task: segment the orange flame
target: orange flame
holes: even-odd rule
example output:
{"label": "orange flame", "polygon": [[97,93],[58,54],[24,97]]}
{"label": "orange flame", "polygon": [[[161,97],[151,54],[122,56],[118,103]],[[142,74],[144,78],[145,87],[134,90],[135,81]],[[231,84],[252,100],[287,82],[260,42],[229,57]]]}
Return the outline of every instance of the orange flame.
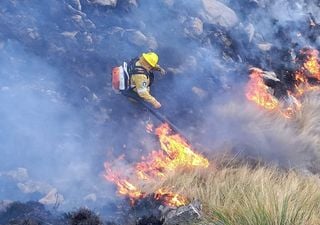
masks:
{"label": "orange flame", "polygon": [[300,52],[305,58],[301,68],[294,73],[295,83],[294,85],[295,89],[293,93],[288,90],[287,93],[290,105],[284,103],[275,98],[269,91],[269,87],[264,83],[263,76],[263,72],[261,69],[255,68],[251,70],[250,79],[247,84],[246,91],[246,95],[247,99],[254,102],[258,105],[268,110],[276,110],[278,111],[287,118],[291,118],[295,113],[301,109],[302,105],[299,99],[302,96],[307,92],[310,91],[320,90],[320,85],[311,85],[309,79],[311,78],[320,81],[320,73],[319,52],[314,49],[305,49]]}
{"label": "orange flame", "polygon": [[173,207],[177,207],[182,206],[187,204],[188,202],[186,198],[178,194],[177,194],[165,189],[159,189],[155,194],[155,199],[164,201],[166,204],[167,205]]}
{"label": "orange flame", "polygon": [[[142,161],[135,165],[135,176],[131,176],[130,179],[125,179],[118,175],[112,170],[110,165],[106,163],[105,165],[106,171],[106,179],[116,184],[118,188],[118,194],[128,196],[131,200],[133,202],[138,199],[145,197],[145,193],[140,190],[135,183],[143,181],[144,182],[155,182],[162,178],[166,178],[169,171],[172,171],[179,167],[202,167],[204,168],[209,166],[209,161],[204,157],[199,154],[195,153],[191,146],[179,135],[173,133],[168,124],[163,124],[154,131],[158,137],[160,142],[161,150],[157,151],[153,151],[146,157],[142,157]],[[159,200],[160,198],[167,206],[181,206],[187,204],[187,199],[180,195],[171,192],[166,188],[162,188],[155,192],[155,198]]]}
{"label": "orange flame", "polygon": [[307,78],[312,78],[319,81],[320,79],[320,66],[318,57],[319,53],[317,50],[313,49],[309,49],[301,51],[301,54],[306,55],[306,59],[302,66],[295,74],[296,83],[295,85],[296,91],[296,95],[297,97],[301,96],[306,93],[304,92],[319,90],[319,86],[310,84],[309,79]]}
{"label": "orange flame", "polygon": [[258,69],[254,68],[256,69],[253,69],[250,75],[250,79],[246,87],[246,96],[249,100],[254,102],[258,105],[266,109],[271,110],[272,110],[278,107],[279,103],[277,99],[269,92],[269,89],[265,84],[262,77],[262,70]]}
{"label": "orange flame", "polygon": [[303,66],[309,73],[309,76],[312,77],[317,78],[315,79],[320,80],[320,67],[318,58],[319,54],[318,50],[312,49],[310,49],[305,51],[305,54],[307,54],[307,59]]}
{"label": "orange flame", "polygon": [[133,203],[135,199],[139,199],[143,197],[144,195],[138,188],[127,180],[122,178],[114,172],[112,171],[111,166],[110,164],[106,163],[105,164],[106,173],[105,178],[111,182],[115,183],[117,186],[119,195],[123,195],[127,196],[132,200],[132,204]]}
{"label": "orange flame", "polygon": [[167,172],[175,170],[178,167],[200,167],[205,168],[209,166],[209,161],[202,156],[194,152],[189,144],[180,136],[176,134],[171,134],[172,132],[168,124],[163,124],[155,130],[156,134],[159,138],[162,151],[153,152],[146,158],[142,158],[142,162],[138,163],[136,167],[137,174],[140,179],[149,179],[152,177],[165,177]]}

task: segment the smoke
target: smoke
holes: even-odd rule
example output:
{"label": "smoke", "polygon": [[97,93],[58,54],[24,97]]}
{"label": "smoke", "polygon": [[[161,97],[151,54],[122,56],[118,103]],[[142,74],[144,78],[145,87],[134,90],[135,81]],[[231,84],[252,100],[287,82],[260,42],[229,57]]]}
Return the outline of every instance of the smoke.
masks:
{"label": "smoke", "polygon": [[264,112],[259,108],[242,98],[237,97],[227,98],[222,102],[218,102],[208,110],[211,119],[205,120],[205,125],[200,128],[202,134],[195,137],[201,143],[206,146],[210,146],[209,155],[212,150],[216,152],[223,151],[231,152],[241,158],[245,157],[253,158],[278,165],[285,168],[291,168],[293,167],[305,170],[311,169],[315,172],[318,168],[316,162],[318,159],[318,148],[319,148],[317,128],[317,116],[314,111],[320,106],[316,96],[307,96],[307,100],[303,101],[303,109],[295,119],[288,119],[278,112]]}
{"label": "smoke", "polygon": [[[0,111],[1,119],[1,128],[0,138],[1,142],[0,175],[1,190],[0,191],[0,199],[21,200],[39,200],[55,189],[66,200],[65,207],[85,202],[84,198],[90,194],[101,195],[100,190],[104,190],[103,197],[112,188],[101,181],[99,175],[102,166],[97,166],[96,162],[104,163],[98,159],[100,152],[94,152],[102,149],[92,132],[86,123],[91,116],[69,104],[61,87],[61,76],[65,74],[46,63],[43,59],[26,52],[18,42],[8,41],[1,50],[0,59],[1,107]],[[50,204],[54,204],[56,199],[52,199]]]}
{"label": "smoke", "polygon": [[[268,112],[263,112],[247,101],[243,95],[244,89],[242,83],[230,82],[233,88],[221,97],[215,98],[205,111],[205,117],[198,129],[199,133],[195,133],[193,138],[214,151],[230,150],[234,153],[259,159],[278,164],[283,167],[295,167],[312,170],[313,172],[318,171],[317,163],[318,159],[318,136],[316,131],[317,123],[317,117],[314,113],[319,104],[316,95],[307,96],[303,101],[303,109],[296,119],[290,120],[286,119],[281,115]],[[233,1],[227,1],[243,20],[239,27],[246,28],[250,25],[250,29],[246,35],[238,30],[230,31],[232,39],[237,43],[237,53],[247,66],[255,66],[276,72],[280,78],[284,70],[293,71],[290,63],[294,61],[295,54],[304,47],[319,48],[318,42],[315,33],[313,22],[317,23],[319,16],[318,10],[320,6],[315,2],[298,1],[294,3],[278,0],[280,1],[250,1],[232,4]],[[246,70],[241,70],[241,66],[233,64],[233,66],[238,67],[238,76],[244,73],[249,74]],[[271,44],[269,49],[260,47],[266,43]]]}
{"label": "smoke", "polygon": [[[303,122],[313,128],[311,121],[316,120],[311,111],[297,121],[289,122],[261,112],[243,98],[243,86],[248,76],[247,68],[252,65],[272,70],[282,66],[282,49],[298,49],[307,45],[318,48],[319,44],[315,29],[309,33],[310,11],[318,22],[320,15],[316,1],[297,1],[293,4],[283,0],[267,1],[220,1],[230,7],[227,14],[223,14],[224,10],[217,10],[221,15],[209,14],[202,1],[141,1],[136,4],[132,1],[118,1],[117,7],[104,6],[84,0],[76,1],[72,0],[28,1],[4,1],[0,3],[0,38],[1,42],[0,63],[1,123],[0,199],[23,200],[32,199],[39,200],[55,189],[64,197],[63,207],[70,207],[80,204],[101,206],[114,198],[114,187],[103,180],[103,163],[125,155],[125,163],[129,164],[136,161],[147,152],[158,148],[153,136],[144,132],[146,123],[151,121],[157,124],[154,118],[137,104],[112,92],[109,75],[112,67],[150,50],[155,50],[160,56],[160,64],[169,71],[166,77],[157,76],[151,91],[163,105],[161,111],[190,137],[215,151],[229,147],[243,149],[250,155],[261,155],[268,160],[286,164],[302,164],[314,155],[305,155],[301,160],[301,152],[315,152],[315,129],[301,132],[297,126]],[[33,187],[35,191],[24,195],[22,187]],[[25,170],[23,180],[12,175]],[[272,46],[268,50],[262,46]],[[297,36],[298,31],[303,35]]]}

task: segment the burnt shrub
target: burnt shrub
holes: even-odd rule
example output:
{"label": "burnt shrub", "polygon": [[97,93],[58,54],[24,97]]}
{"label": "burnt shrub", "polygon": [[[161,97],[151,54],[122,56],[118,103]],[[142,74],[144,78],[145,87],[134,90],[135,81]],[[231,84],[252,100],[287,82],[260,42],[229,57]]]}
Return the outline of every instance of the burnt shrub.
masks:
{"label": "burnt shrub", "polygon": [[104,224],[98,215],[92,211],[88,209],[84,208],[81,208],[76,211],[72,212],[70,212],[65,215],[68,220],[68,224],[73,225],[102,225]]}

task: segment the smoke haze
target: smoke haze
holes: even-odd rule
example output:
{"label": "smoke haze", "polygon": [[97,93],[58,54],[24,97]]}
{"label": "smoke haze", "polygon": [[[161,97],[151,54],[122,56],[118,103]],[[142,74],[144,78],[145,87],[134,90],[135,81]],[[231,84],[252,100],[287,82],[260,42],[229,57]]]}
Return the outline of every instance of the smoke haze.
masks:
{"label": "smoke haze", "polygon": [[[263,1],[198,1],[138,1],[119,1],[116,7],[103,6],[84,0],[43,1],[39,0],[10,1],[0,2],[0,126],[1,153],[0,164],[0,199],[21,200],[40,200],[53,190],[63,197],[62,207],[69,208],[82,204],[100,207],[116,199],[114,186],[103,179],[103,163],[125,155],[124,165],[128,166],[150,151],[159,148],[153,136],[145,133],[145,125],[150,121],[158,123],[148,112],[135,103],[112,93],[109,75],[112,67],[139,55],[145,51],[154,50],[160,55],[160,64],[169,71],[166,77],[157,77],[152,92],[163,105],[161,111],[192,139],[209,149],[205,154],[228,149],[233,149],[287,166],[312,167],[314,156],[318,156],[318,119],[315,112],[318,107],[317,96],[310,97],[300,116],[292,121],[262,112],[245,99],[243,88],[248,79],[248,66],[256,66],[270,71],[282,66],[282,49],[301,48],[307,46],[318,48],[320,43],[316,30],[309,31],[310,18],[308,13],[312,13],[316,21],[320,21],[319,4],[315,1],[297,1],[293,4],[285,0]],[[217,10],[221,15],[211,15],[210,4],[216,4]],[[260,46],[270,46],[268,50]]]}

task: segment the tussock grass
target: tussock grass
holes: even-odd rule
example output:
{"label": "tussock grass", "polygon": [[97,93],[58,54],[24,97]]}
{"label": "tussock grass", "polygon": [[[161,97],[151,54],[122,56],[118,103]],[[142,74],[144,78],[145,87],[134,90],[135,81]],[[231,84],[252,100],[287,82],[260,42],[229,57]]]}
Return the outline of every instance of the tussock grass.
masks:
{"label": "tussock grass", "polygon": [[150,189],[151,192],[159,187],[167,186],[174,190],[191,199],[198,199],[202,202],[204,209],[204,217],[213,224],[226,225],[320,225],[320,181],[318,177],[314,176],[304,176],[294,171],[281,171],[275,168],[269,167],[264,167],[250,168],[247,166],[241,166],[238,168],[210,168],[203,170],[192,171],[184,170],[177,171],[164,181],[156,185]]}
{"label": "tussock grass", "polygon": [[[320,106],[319,102],[320,96],[319,92],[309,93],[304,97],[301,111],[292,119],[286,119],[278,113],[263,112],[259,113],[251,107],[238,109],[238,104],[228,104],[223,107],[217,107],[214,112],[215,118],[216,123],[208,124],[209,127],[221,127],[226,121],[237,128],[232,134],[238,137],[237,129],[241,131],[241,140],[232,136],[227,142],[232,147],[234,143],[247,144],[254,150],[245,154],[249,156],[255,150],[260,153],[262,161],[269,162],[274,160],[283,168],[300,168],[303,172],[311,171],[319,175],[304,174],[288,169],[279,169],[275,167],[264,165],[258,163],[250,166],[235,162],[227,163],[219,161],[219,166],[201,170],[177,170],[166,179],[156,184],[145,187],[145,191],[151,193],[161,187],[166,187],[191,199],[199,199],[203,205],[205,224],[220,225],[320,225],[320,126]],[[245,123],[237,123],[237,121],[245,121]],[[217,165],[213,161],[211,165]],[[217,121],[222,121],[221,125]]]}
{"label": "tussock grass", "polygon": [[311,166],[309,166],[309,169],[315,171],[313,172],[319,173],[320,169],[320,112],[320,102],[319,104],[320,96],[320,92],[310,92],[303,100],[303,106],[301,111],[297,115],[294,119],[296,125],[297,131],[297,135],[301,137],[308,142],[310,146],[314,146],[306,153],[312,156],[311,160]]}

